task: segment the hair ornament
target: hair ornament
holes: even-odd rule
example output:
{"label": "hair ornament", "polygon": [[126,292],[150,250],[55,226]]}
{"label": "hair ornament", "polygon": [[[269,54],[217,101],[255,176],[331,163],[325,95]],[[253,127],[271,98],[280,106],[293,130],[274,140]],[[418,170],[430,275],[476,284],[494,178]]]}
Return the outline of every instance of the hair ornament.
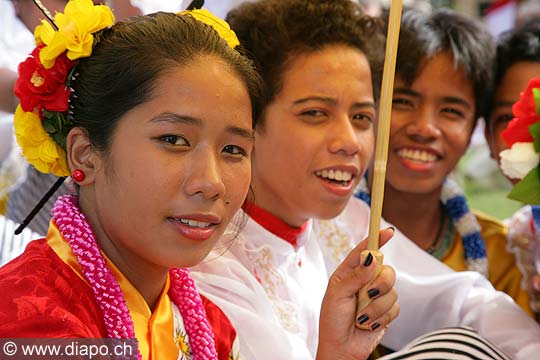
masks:
{"label": "hair ornament", "polygon": [[508,197],[528,204],[536,205],[540,205],[540,91],[540,78],[532,78],[525,91],[520,94],[520,100],[513,105],[512,110],[515,117],[508,123],[507,127],[502,133],[503,139],[510,148],[500,153],[501,163],[501,169],[508,177],[520,180],[513,188]]}
{"label": "hair ornament", "polygon": [[239,45],[241,45],[234,31],[230,27],[228,23],[224,20],[217,17],[209,11],[205,9],[194,9],[192,10],[185,10],[179,13],[181,15],[189,15],[202,22],[206,24],[211,26],[228,44],[233,49]]}
{"label": "hair ornament", "polygon": [[[65,150],[66,137],[71,127],[69,116],[69,102],[72,92],[71,83],[76,71],[77,60],[91,55],[95,42],[95,33],[113,25],[114,17],[110,8],[104,5],[94,5],[92,0],[72,0],[67,3],[63,13],[57,13],[52,21],[56,29],[46,20],[36,27],[34,35],[37,46],[26,60],[19,65],[19,75],[14,88],[14,92],[20,103],[16,110],[14,118],[15,133],[23,154],[29,163],[41,172],[53,174],[57,176],[69,176],[70,172],[67,165]],[[48,11],[36,0],[36,5],[49,17]]]}

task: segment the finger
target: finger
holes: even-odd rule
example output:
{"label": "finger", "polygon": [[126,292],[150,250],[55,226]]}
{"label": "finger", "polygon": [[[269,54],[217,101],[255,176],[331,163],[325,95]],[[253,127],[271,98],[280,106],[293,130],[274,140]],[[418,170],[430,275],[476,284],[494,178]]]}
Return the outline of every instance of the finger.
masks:
{"label": "finger", "polygon": [[[365,297],[370,299],[374,299],[383,295],[390,291],[394,287],[396,279],[395,271],[392,267],[387,265],[383,265],[381,270],[379,274],[370,282],[368,287],[364,287],[359,293],[359,297]],[[363,310],[360,307],[359,310]]]}
{"label": "finger", "polygon": [[[352,271],[360,265],[361,261],[361,252],[367,249],[367,239],[365,239],[357,245],[347,256],[337,268],[334,273],[338,278],[347,276],[345,275]],[[389,228],[381,230],[379,234],[379,243],[384,245],[390,240],[394,233],[394,228],[390,227]]]}
{"label": "finger", "polygon": [[330,278],[329,282],[328,291],[332,291],[337,298],[345,298],[355,296],[360,289],[368,284],[375,275],[377,271],[377,259],[371,257],[370,261],[363,264],[352,269],[346,267],[336,270]]}
{"label": "finger", "polygon": [[393,287],[389,292],[375,299],[364,309],[357,314],[357,319],[356,326],[361,329],[375,331],[380,327],[385,328],[396,317],[399,312],[399,307],[397,303],[397,292]]}

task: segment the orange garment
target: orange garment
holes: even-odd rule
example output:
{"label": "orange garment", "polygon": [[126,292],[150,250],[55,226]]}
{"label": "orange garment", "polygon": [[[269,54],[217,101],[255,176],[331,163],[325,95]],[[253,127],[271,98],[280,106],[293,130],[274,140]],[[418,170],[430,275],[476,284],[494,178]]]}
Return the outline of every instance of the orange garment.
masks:
{"label": "orange garment", "polygon": [[[503,224],[477,211],[473,211],[481,228],[481,234],[485,242],[488,261],[488,279],[497,290],[504,292],[511,296],[524,311],[531,316],[533,316],[528,292],[521,288],[522,275],[517,266],[516,260],[514,255],[506,250],[506,243],[507,229]],[[463,244],[460,235],[456,232],[451,246],[445,255],[441,260],[448,266],[457,271],[463,271],[467,270],[467,265],[465,259]]]}

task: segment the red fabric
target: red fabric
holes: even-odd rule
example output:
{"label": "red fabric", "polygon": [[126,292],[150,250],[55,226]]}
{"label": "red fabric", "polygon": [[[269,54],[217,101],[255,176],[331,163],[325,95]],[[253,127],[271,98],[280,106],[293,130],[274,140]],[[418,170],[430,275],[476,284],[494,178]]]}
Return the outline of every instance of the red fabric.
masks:
{"label": "red fabric", "polygon": [[307,226],[307,222],[300,227],[292,227],[277,217],[253,203],[249,203],[243,208],[249,216],[260,225],[270,232],[291,244],[291,245],[296,246],[298,237],[304,232]]}
{"label": "red fabric", "polygon": [[236,337],[236,331],[227,317],[217,306],[205,297],[201,295],[206,314],[214,333],[215,343],[218,354],[218,360],[229,360],[232,349],[233,343]]}
{"label": "red fabric", "polygon": [[23,254],[0,269],[0,338],[44,338],[101,338],[106,337],[106,332],[103,324],[101,311],[95,302],[92,291],[54,252],[43,239],[30,242]]}
{"label": "red fabric", "polygon": [[[62,261],[43,239],[30,242],[22,255],[0,268],[0,329],[0,338],[107,338],[106,331],[102,320],[103,316],[91,289],[69,266]],[[219,360],[228,360],[236,334],[235,330],[225,314],[214,304],[203,297],[203,304],[216,338],[216,345]]]}

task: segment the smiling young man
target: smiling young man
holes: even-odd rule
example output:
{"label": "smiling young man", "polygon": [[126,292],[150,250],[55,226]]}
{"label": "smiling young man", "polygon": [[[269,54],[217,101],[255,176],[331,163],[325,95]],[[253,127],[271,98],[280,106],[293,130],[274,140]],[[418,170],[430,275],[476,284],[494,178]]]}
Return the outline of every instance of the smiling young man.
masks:
{"label": "smiling young man", "polygon": [[429,253],[456,271],[473,270],[483,273],[498,290],[508,293],[525,310],[530,313],[528,294],[520,288],[521,277],[514,256],[505,249],[506,228],[502,224],[479,213],[469,211],[465,198],[457,185],[448,178],[467,148],[483,102],[483,94],[491,81],[494,49],[492,38],[479,23],[460,14],[447,10],[438,10],[428,14],[416,11],[407,11],[403,16],[394,93],[383,213],[383,217],[399,229],[418,247]]}

